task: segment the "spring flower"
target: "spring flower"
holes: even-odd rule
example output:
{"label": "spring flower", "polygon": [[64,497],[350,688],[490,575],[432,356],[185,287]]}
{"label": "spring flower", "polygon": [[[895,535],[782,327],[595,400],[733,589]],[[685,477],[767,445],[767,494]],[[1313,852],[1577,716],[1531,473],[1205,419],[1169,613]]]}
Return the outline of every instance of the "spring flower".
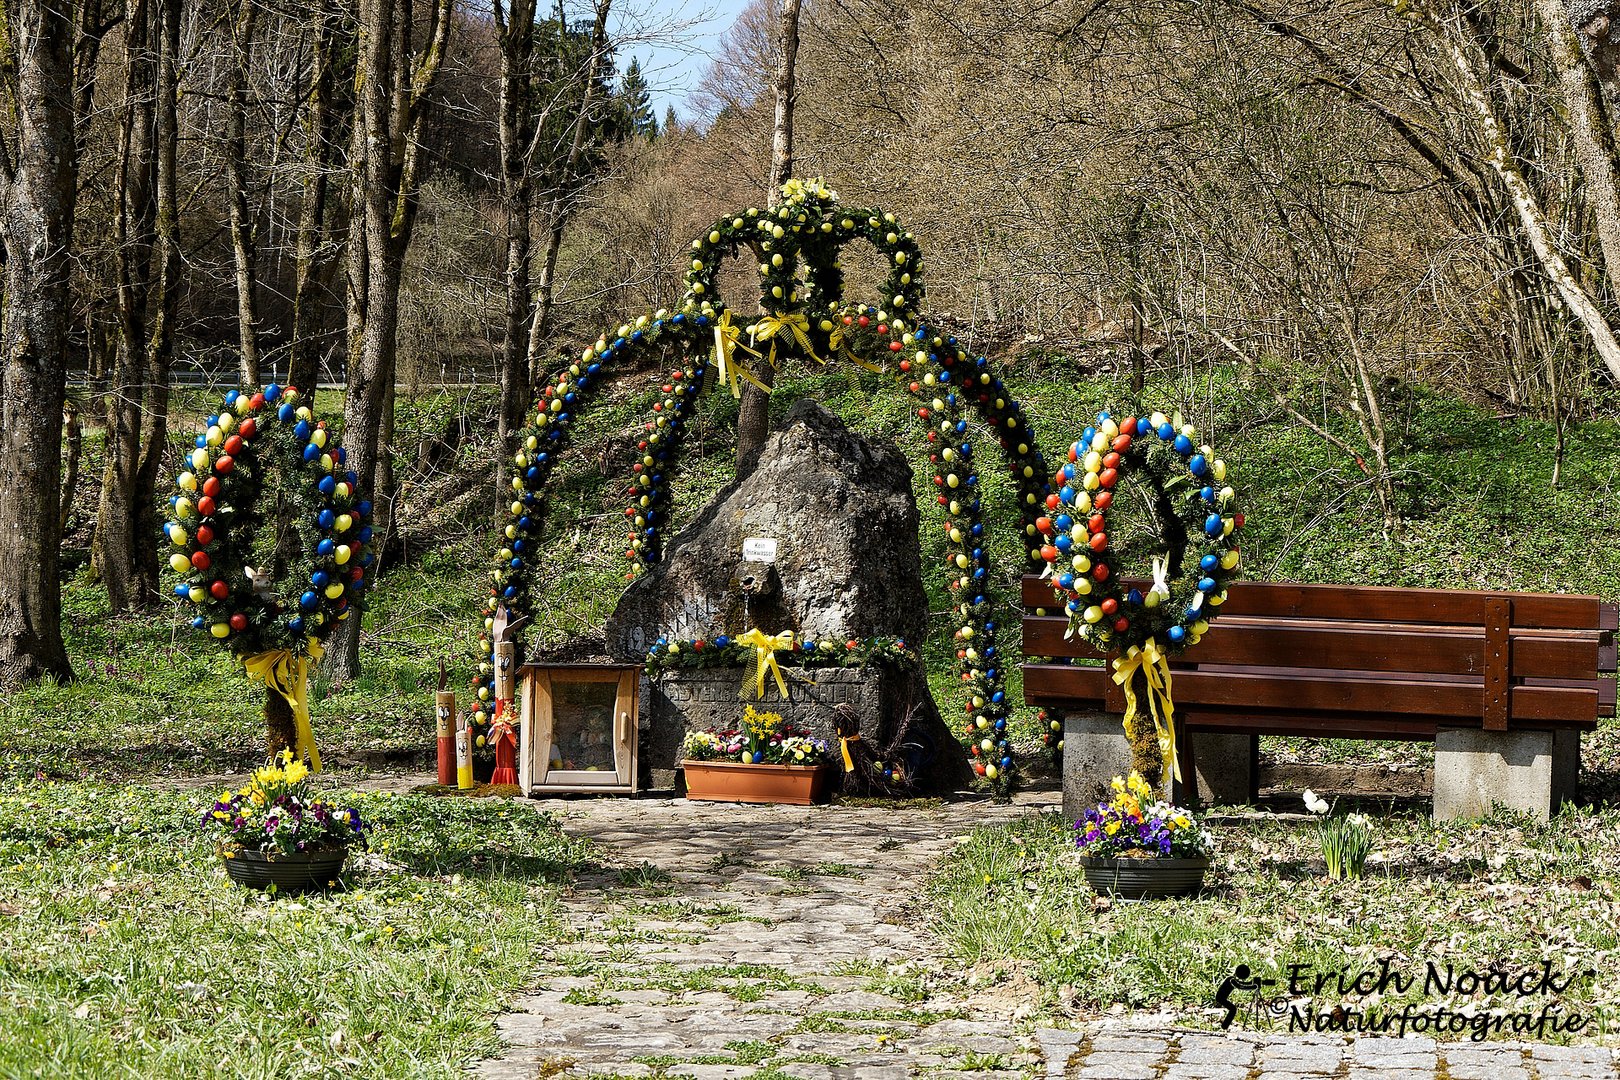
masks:
{"label": "spring flower", "polygon": [[1329,804],[1312,790],[1308,788],[1303,791],[1303,800],[1307,810],[1311,813],[1320,815],[1326,813],[1329,808]]}

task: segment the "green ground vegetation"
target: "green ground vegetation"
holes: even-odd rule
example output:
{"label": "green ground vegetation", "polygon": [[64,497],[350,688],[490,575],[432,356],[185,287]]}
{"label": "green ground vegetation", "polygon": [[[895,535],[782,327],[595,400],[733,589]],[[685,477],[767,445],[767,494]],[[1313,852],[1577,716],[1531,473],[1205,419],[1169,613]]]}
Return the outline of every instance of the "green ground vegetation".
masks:
{"label": "green ground vegetation", "polygon": [[[990,980],[1016,972],[1037,982],[1043,1009],[1095,1013],[1120,1002],[1130,1009],[1171,1009],[1183,1022],[1210,1026],[1220,1013],[1210,1005],[1220,981],[1241,964],[1278,983],[1266,995],[1287,997],[1289,965],[1303,965],[1316,973],[1379,971],[1381,962],[1417,980],[1402,993],[1391,987],[1369,1001],[1377,1009],[1399,1013],[1407,1003],[1489,1013],[1494,1009],[1535,1013],[1548,1004],[1594,1023],[1576,1042],[1613,1030],[1620,993],[1613,914],[1620,885],[1620,810],[1571,811],[1544,825],[1506,815],[1475,823],[1432,824],[1422,808],[1374,816],[1375,846],[1363,880],[1328,881],[1312,822],[1252,814],[1214,819],[1218,851],[1204,892],[1196,898],[1114,903],[1090,890],[1075,859],[1070,822],[1048,813],[976,831],[941,868],[928,890],[928,922],[966,965],[978,965]],[[1510,995],[1424,994],[1430,961],[1457,971],[1521,973],[1549,962],[1557,976],[1579,975],[1563,994],[1519,1000]],[[1358,1000],[1331,987],[1315,1000],[1323,1010]]]}
{"label": "green ground vegetation", "polygon": [[354,797],[363,815],[374,823],[370,852],[353,855],[342,892],[272,897],[231,885],[197,825],[215,790],[46,780],[0,786],[0,1075],[68,1077],[449,1077],[496,1046],[491,1018],[531,976],[537,957],[563,933],[555,899],[591,860],[590,847],[564,837],[551,817],[503,800],[442,799],[373,793]]}

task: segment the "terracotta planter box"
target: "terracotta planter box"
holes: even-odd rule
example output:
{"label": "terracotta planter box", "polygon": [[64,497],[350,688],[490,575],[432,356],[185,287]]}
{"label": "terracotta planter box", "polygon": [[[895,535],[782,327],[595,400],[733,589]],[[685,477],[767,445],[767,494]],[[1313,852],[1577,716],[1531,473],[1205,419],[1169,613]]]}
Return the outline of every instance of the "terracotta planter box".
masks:
{"label": "terracotta planter box", "polygon": [[802,766],[747,764],[741,762],[684,760],[681,764],[684,772],[687,798],[693,800],[748,803],[778,803],[796,805],[809,805],[826,801],[828,768],[824,765]]}

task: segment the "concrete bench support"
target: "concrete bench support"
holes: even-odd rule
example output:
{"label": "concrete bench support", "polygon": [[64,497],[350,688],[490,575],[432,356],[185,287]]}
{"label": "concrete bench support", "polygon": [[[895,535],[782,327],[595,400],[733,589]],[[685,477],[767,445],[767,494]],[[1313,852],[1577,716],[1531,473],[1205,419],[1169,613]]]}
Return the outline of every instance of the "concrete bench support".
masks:
{"label": "concrete bench support", "polygon": [[1579,782],[1580,732],[1572,729],[1492,732],[1474,728],[1439,728],[1435,740],[1434,817],[1437,821],[1486,817],[1496,806],[1533,814],[1544,821],[1566,801],[1575,799]]}
{"label": "concrete bench support", "polygon": [[[1131,757],[1120,716],[1101,712],[1077,711],[1064,715],[1063,786],[1065,815],[1073,819],[1106,797],[1111,778],[1129,774]],[[1194,741],[1192,748],[1198,782],[1197,801],[1210,805],[1239,805],[1253,802],[1257,781],[1257,737],[1252,735],[1231,735],[1202,732],[1190,735],[1182,732],[1183,747],[1190,736]],[[1186,754],[1183,748],[1183,765],[1185,770]]]}

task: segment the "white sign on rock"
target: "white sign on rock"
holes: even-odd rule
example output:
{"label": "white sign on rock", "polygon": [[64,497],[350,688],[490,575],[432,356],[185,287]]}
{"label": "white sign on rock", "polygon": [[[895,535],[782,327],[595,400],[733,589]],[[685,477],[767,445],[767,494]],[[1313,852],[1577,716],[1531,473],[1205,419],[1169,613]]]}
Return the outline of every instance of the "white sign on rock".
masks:
{"label": "white sign on rock", "polygon": [[743,561],[748,562],[775,563],[777,554],[777,542],[775,538],[759,537],[748,537],[743,540]]}

